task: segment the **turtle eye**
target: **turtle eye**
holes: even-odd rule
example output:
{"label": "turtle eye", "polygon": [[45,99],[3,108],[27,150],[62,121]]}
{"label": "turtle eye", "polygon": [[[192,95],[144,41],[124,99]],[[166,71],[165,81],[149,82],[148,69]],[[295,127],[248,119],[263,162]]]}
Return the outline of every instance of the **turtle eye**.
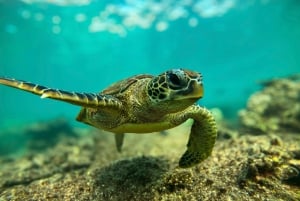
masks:
{"label": "turtle eye", "polygon": [[169,77],[169,81],[172,82],[170,83],[176,86],[180,86],[181,83],[179,78],[176,74],[172,73],[170,73],[168,77]]}

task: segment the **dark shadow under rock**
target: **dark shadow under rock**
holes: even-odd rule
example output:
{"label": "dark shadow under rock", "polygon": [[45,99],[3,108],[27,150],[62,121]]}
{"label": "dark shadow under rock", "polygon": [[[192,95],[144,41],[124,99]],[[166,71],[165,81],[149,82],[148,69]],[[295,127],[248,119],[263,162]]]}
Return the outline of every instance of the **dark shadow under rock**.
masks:
{"label": "dark shadow under rock", "polygon": [[109,166],[99,170],[94,173],[95,182],[96,188],[98,188],[100,196],[98,197],[102,200],[135,200],[139,198],[137,197],[144,198],[146,197],[150,200],[154,198],[155,194],[151,190],[156,183],[163,178],[169,167],[167,160],[157,157],[147,157],[143,156],[127,160],[122,160],[115,163]]}

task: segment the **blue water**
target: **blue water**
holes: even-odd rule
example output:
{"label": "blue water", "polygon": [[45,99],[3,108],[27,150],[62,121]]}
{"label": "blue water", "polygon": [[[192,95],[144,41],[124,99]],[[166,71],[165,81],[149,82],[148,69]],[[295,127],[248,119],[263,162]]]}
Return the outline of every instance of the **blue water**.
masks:
{"label": "blue water", "polygon": [[[246,106],[246,101],[251,94],[259,89],[258,81],[297,73],[300,69],[300,2],[296,0],[225,0],[213,0],[185,1],[181,0],[157,1],[72,1],[77,3],[69,5],[58,5],[50,1],[24,1],[0,0],[0,75],[29,81],[60,89],[75,91],[98,92],[111,83],[132,75],[144,73],[157,74],[171,68],[183,67],[203,73],[205,84],[205,96],[199,103],[209,108],[217,107],[223,111],[226,118],[231,119],[236,118],[238,110]],[[80,108],[64,103],[40,98],[30,94],[0,85],[0,128],[34,121],[62,116],[73,120]]]}

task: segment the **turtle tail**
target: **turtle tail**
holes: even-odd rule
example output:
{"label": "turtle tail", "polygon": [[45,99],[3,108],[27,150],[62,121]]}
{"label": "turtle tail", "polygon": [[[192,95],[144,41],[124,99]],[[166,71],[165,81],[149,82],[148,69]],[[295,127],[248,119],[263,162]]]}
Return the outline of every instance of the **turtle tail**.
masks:
{"label": "turtle tail", "polygon": [[120,106],[119,101],[112,97],[108,97],[108,95],[103,95],[92,93],[85,93],[71,92],[55,89],[50,88],[36,84],[24,81],[7,78],[4,78],[0,77],[0,84],[6,85],[15,88],[29,92],[41,96],[41,98],[50,98],[80,106],[94,108],[98,108],[101,106]]}

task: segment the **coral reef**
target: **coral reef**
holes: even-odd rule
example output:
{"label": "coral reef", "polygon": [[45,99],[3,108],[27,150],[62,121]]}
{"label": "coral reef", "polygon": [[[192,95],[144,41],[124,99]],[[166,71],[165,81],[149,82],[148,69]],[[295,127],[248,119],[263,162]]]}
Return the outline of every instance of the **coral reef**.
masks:
{"label": "coral reef", "polygon": [[264,133],[285,132],[287,131],[292,132],[299,133],[300,129],[300,75],[296,76],[296,75],[291,77],[271,80],[261,83],[265,86],[263,90],[255,93],[251,96],[248,102],[246,109],[242,110],[239,114],[241,121],[241,123],[245,130],[251,131],[252,134],[256,133],[259,134]]}

